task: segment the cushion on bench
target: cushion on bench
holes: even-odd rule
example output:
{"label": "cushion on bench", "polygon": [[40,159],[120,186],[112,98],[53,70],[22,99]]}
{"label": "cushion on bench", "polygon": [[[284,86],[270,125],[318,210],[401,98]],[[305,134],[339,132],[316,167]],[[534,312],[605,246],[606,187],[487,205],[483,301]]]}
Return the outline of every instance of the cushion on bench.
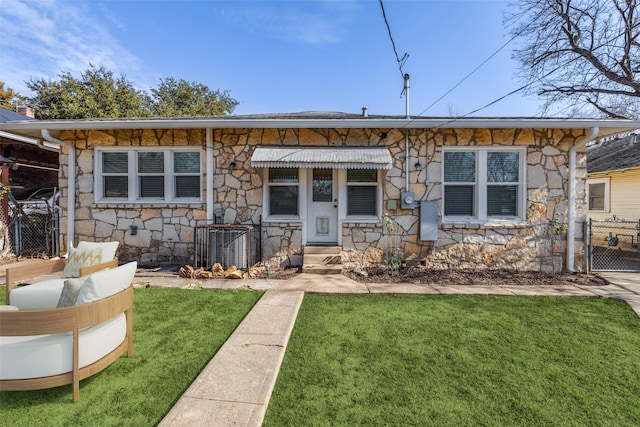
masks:
{"label": "cushion on bench", "polygon": [[[72,371],[73,335],[67,332],[57,333],[58,334],[13,337],[9,336],[0,337],[0,345],[2,356],[0,360],[0,380],[35,378],[61,374]],[[126,315],[122,313],[107,321],[83,330],[79,334],[79,367],[83,367],[95,362],[108,354],[124,340],[126,335]]]}
{"label": "cushion on bench", "polygon": [[56,308],[59,299],[64,285],[65,279],[52,279],[16,288],[10,291],[10,297],[11,305],[18,307],[21,310],[46,309]]}
{"label": "cushion on bench", "polygon": [[77,305],[94,302],[115,294],[129,287],[134,278],[137,267],[137,262],[133,261],[112,269],[105,269],[94,273],[88,276],[85,282],[80,289],[74,305]]}
{"label": "cushion on bench", "polygon": [[118,241],[106,242],[98,242],[80,241],[77,247],[78,250],[82,250],[101,249],[101,263],[110,261],[115,258],[119,243]]}

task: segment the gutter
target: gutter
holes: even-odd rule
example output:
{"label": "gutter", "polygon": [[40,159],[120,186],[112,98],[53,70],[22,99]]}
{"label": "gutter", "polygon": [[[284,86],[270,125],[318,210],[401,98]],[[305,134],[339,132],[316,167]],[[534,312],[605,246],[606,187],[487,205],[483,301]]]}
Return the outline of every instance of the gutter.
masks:
{"label": "gutter", "polygon": [[590,142],[594,141],[598,136],[600,131],[599,127],[593,127],[590,132],[586,137],[571,148],[569,154],[569,174],[568,191],[569,195],[568,206],[568,217],[566,265],[566,270],[572,273],[577,273],[574,266],[575,238],[576,204],[576,166],[577,150],[584,147]]}
{"label": "gutter", "polygon": [[51,135],[48,129],[42,128],[41,133],[42,137],[47,141],[53,143],[66,147],[69,151],[68,174],[67,181],[68,179],[68,204],[67,209],[68,213],[67,224],[67,249],[73,246],[73,241],[75,237],[75,215],[76,193],[75,189],[76,179],[76,169],[75,146],[56,138]]}
{"label": "gutter", "polygon": [[25,121],[0,123],[0,130],[11,131],[20,131],[39,130],[43,127],[52,130],[99,130],[122,129],[179,129],[212,128],[216,129],[239,128],[257,129],[264,128],[393,128],[481,128],[572,129],[596,127],[609,130],[603,136],[616,134],[629,130],[640,129],[640,120],[604,119],[578,119],[476,118],[457,119],[447,118],[425,118],[421,117],[379,118],[373,116],[354,118],[340,118],[328,119],[306,118],[289,119],[283,118],[247,118],[240,116],[224,116],[223,118],[163,119],[121,119],[99,120],[92,119],[70,120]]}
{"label": "gutter", "polygon": [[55,152],[59,152],[59,146],[53,146],[45,145],[43,141],[39,139],[31,138],[16,134],[8,133],[9,132],[0,131],[0,137],[1,137],[18,141],[35,145],[45,150]]}

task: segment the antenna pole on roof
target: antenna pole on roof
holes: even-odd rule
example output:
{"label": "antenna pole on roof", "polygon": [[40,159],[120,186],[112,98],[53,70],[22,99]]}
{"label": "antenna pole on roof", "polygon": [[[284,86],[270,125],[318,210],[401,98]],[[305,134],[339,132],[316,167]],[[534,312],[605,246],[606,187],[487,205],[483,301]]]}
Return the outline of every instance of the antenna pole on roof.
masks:
{"label": "antenna pole on roof", "polygon": [[406,118],[409,119],[410,117],[409,103],[410,99],[409,94],[410,85],[409,81],[410,77],[408,73],[407,73],[403,75],[404,79],[404,85],[403,94],[405,95],[406,107],[405,105],[406,113]]}

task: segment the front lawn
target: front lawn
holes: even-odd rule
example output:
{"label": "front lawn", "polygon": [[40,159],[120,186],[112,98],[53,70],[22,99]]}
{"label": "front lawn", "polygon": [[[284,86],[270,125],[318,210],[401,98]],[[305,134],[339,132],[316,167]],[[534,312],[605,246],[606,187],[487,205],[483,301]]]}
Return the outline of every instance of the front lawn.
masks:
{"label": "front lawn", "polygon": [[445,426],[478,425],[561,425],[640,426],[640,320],[624,302],[607,299],[552,297],[424,296],[337,296],[305,295],[263,425],[421,425]]}
{"label": "front lawn", "polygon": [[[72,385],[39,391],[19,392],[0,392],[0,426],[154,426],[161,420],[255,304],[262,294],[258,292],[225,290],[136,289],[134,293],[134,358],[122,357],[106,369],[80,383],[80,402],[72,403]],[[4,285],[0,290],[0,303],[4,303]]]}

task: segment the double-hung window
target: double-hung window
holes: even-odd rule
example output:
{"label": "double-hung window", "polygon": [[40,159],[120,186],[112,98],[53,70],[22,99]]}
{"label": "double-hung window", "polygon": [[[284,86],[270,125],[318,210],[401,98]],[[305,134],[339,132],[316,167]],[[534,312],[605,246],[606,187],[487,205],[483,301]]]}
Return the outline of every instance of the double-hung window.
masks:
{"label": "double-hung window", "polygon": [[96,149],[96,202],[140,202],[144,203],[163,202],[200,202],[202,197],[201,154],[200,150],[186,149],[127,149],[123,150],[115,149]]}
{"label": "double-hung window", "polygon": [[609,212],[609,178],[600,178],[598,179],[589,179],[587,183],[588,185],[588,207],[589,211],[594,211]]}
{"label": "double-hung window", "polygon": [[510,219],[523,218],[523,209],[525,198],[524,184],[525,150],[520,148],[510,149],[481,148],[461,149],[445,148],[443,155],[443,211],[445,218],[469,218],[483,221],[493,218],[503,218]]}
{"label": "double-hung window", "polygon": [[268,175],[269,216],[299,216],[299,203],[298,199],[299,189],[299,169],[295,168],[269,168]]}
{"label": "double-hung window", "polygon": [[377,216],[378,202],[378,171],[375,169],[348,169],[346,182],[347,190],[347,216]]}

